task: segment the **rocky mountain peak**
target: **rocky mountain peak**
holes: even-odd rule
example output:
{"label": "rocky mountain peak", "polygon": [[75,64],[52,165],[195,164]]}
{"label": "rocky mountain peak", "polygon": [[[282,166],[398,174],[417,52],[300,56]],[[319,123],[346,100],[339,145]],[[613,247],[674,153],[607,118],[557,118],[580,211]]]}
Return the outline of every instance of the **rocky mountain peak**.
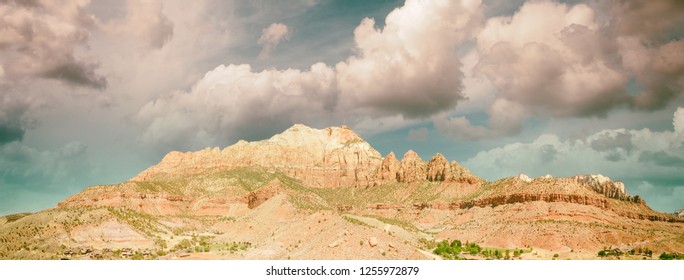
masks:
{"label": "rocky mountain peak", "polygon": [[420,157],[417,153],[412,150],[408,150],[404,155],[400,163],[399,172],[398,170],[397,177],[398,181],[401,182],[410,183],[425,180],[426,176],[426,164]]}
{"label": "rocky mountain peak", "polygon": [[402,158],[401,162],[403,163],[405,162],[409,163],[410,162],[423,162],[422,158],[414,151],[412,150],[408,150],[404,155]]}
{"label": "rocky mountain peak", "polygon": [[429,162],[427,168],[427,180],[432,181],[444,181],[448,178],[451,173],[449,162],[447,160],[442,154],[436,153],[433,157]]}
{"label": "rocky mountain peak", "polygon": [[372,176],[382,160],[381,155],[349,127],[331,127],[323,129],[312,128],[301,124],[296,124],[286,130],[266,140],[250,142],[242,140],[222,150],[216,148],[184,153],[178,152],[171,152],[158,164],[149,168],[131,180],[142,181],[159,176],[196,173],[208,171],[227,170],[250,166],[259,166],[272,171],[280,171],[289,176],[306,181],[314,187],[364,186],[371,184]]}
{"label": "rocky mountain peak", "polygon": [[393,182],[397,180],[397,173],[400,167],[400,163],[393,152],[390,152],[382,161],[381,165],[377,173],[378,184],[389,182]]}

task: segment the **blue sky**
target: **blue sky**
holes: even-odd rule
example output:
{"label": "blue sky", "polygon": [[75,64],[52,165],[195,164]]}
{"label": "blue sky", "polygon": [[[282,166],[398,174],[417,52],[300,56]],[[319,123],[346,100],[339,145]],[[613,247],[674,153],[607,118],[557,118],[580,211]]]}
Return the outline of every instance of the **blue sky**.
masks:
{"label": "blue sky", "polygon": [[400,157],[410,148],[427,160],[438,151],[491,181],[523,172],[533,177],[549,174],[560,177],[597,172],[625,182],[629,194],[639,194],[656,210],[671,212],[684,207],[684,29],[684,6],[677,0],[649,1],[369,1],[154,1],[74,0],[56,4],[51,1],[6,1],[0,5],[0,118],[0,215],[45,209],[88,186],[123,182],[159,160],[170,150],[190,151],[208,147],[225,147],[240,139],[259,140],[280,132],[297,122],[316,127],[349,125],[383,154],[393,151]]}

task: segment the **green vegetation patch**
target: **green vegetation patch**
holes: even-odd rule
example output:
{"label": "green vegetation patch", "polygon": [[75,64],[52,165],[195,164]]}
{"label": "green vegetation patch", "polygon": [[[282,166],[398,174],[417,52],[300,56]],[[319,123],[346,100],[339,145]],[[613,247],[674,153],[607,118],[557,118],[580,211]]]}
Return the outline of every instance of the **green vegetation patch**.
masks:
{"label": "green vegetation patch", "polygon": [[342,218],[349,222],[353,224],[369,227],[371,227],[371,226],[364,222],[355,218],[344,215]]}
{"label": "green vegetation patch", "polygon": [[379,216],[371,215],[366,216],[369,217],[374,218],[384,223],[393,225],[398,226],[408,231],[416,232],[420,232],[421,230],[411,223],[407,221],[394,218],[388,218]]}
{"label": "green vegetation patch", "polygon": [[663,252],[659,257],[660,260],[684,260],[684,254],[678,253],[671,253]]}
{"label": "green vegetation patch", "polygon": [[508,260],[514,258],[518,258],[525,253],[529,253],[529,250],[520,249],[516,248],[512,249],[492,248],[484,248],[474,242],[467,242],[463,243],[459,240],[443,240],[443,241],[436,243],[436,247],[433,251],[433,253],[440,256],[445,259],[450,259],[455,260],[464,259],[465,254],[482,256],[487,259],[504,259]]}

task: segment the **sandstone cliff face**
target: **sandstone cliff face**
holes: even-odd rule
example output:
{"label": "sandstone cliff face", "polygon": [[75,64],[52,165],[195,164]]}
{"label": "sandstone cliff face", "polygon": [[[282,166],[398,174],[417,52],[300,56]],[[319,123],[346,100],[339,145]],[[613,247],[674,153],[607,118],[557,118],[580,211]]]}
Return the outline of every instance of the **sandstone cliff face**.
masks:
{"label": "sandstone cliff face", "polygon": [[377,172],[376,179],[377,177],[377,183],[380,184],[397,181],[397,174],[400,167],[400,163],[393,152],[390,152],[382,161],[381,165]]}
{"label": "sandstone cliff face", "polygon": [[427,168],[427,180],[432,181],[445,181],[451,174],[451,169],[449,163],[443,155],[438,152],[429,162]]}
{"label": "sandstone cliff face", "polygon": [[411,183],[425,180],[426,176],[426,163],[422,160],[418,154],[411,150],[407,151],[401,161],[399,169],[397,174],[397,178],[398,182]]}

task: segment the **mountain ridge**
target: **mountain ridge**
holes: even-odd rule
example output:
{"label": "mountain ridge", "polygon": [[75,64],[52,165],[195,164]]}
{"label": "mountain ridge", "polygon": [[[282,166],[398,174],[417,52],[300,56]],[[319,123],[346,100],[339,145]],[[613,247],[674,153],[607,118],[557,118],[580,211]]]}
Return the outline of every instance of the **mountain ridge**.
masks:
{"label": "mountain ridge", "polygon": [[[0,223],[0,258],[73,258],[70,252],[85,247],[96,253],[84,253],[82,258],[129,258],[133,257],[110,254],[115,250],[129,249],[133,252],[146,252],[145,258],[194,258],[282,259],[290,257],[306,259],[425,258],[424,250],[432,250],[434,241],[449,239],[468,240],[495,248],[530,248],[538,253],[524,257],[536,259],[558,254],[571,258],[596,258],[596,250],[614,246],[624,249],[648,248],[658,252],[684,251],[684,218],[654,211],[639,196],[629,196],[623,183],[601,175],[580,175],[564,178],[552,178],[549,174],[535,179],[523,174],[490,182],[471,173],[468,169],[438,153],[426,161],[410,149],[399,161],[393,151],[384,157],[349,127],[311,128],[300,123],[264,141],[240,141],[223,149],[208,148],[194,152],[170,152],[157,164],[150,167],[128,181],[111,185],[92,186],[60,202],[56,207],[32,214],[14,216]],[[223,252],[224,244],[238,244],[244,251]],[[25,245],[31,236],[39,236],[35,248]],[[366,244],[370,238],[386,247]],[[483,258],[478,254],[462,256],[466,258]],[[188,252],[190,243],[195,252]],[[325,250],[338,247],[344,250]]]}

